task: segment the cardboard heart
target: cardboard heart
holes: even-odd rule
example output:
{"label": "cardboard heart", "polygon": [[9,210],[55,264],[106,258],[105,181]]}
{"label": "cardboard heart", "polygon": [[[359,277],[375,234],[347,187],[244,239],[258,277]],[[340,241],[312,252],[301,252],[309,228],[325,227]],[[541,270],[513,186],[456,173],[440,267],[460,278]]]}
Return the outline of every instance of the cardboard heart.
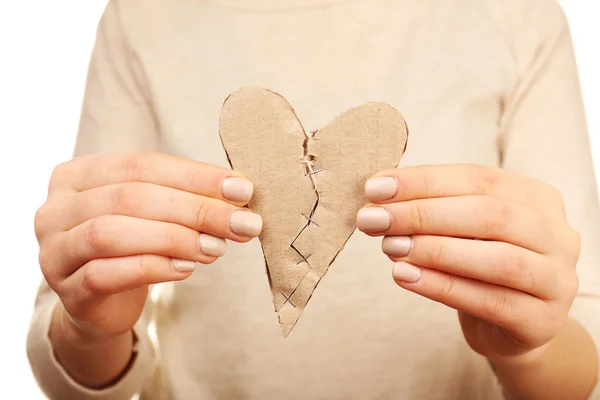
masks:
{"label": "cardboard heart", "polygon": [[280,95],[265,89],[249,87],[237,90],[224,101],[220,118],[220,136],[231,167],[245,175],[254,185],[254,196],[248,207],[263,217],[264,224],[260,239],[275,307],[284,338],[291,332],[317,285],[353,233],[358,210],[368,202],[364,194],[364,182],[378,171],[396,168],[406,147],[408,133],[406,124],[400,113],[387,104],[372,102],[350,109],[320,130],[307,134],[289,103]]}

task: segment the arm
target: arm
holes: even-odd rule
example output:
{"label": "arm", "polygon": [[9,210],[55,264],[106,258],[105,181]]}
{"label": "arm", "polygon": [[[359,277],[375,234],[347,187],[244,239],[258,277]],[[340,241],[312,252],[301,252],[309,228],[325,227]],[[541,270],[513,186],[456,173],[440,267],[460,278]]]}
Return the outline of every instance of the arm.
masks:
{"label": "arm", "polygon": [[[357,227],[372,236],[385,236],[381,248],[396,263],[391,274],[400,287],[456,309],[465,339],[472,349],[487,359],[494,369],[508,399],[585,399],[597,380],[597,351],[589,335],[598,334],[597,319],[592,313],[598,308],[598,297],[582,295],[580,287],[591,282],[582,280],[581,286],[576,269],[581,247],[581,237],[566,219],[563,196],[553,186],[536,179],[502,169],[466,164],[451,164],[403,168],[382,172],[366,184],[366,195],[376,203],[358,211]],[[581,310],[581,299],[590,301],[583,310],[590,313],[576,319],[569,317],[569,310]],[[387,217],[387,229],[380,231],[384,224],[374,225],[368,221],[376,214],[379,222]],[[580,324],[587,323],[588,331]]]}
{"label": "arm", "polygon": [[[147,322],[143,317],[136,326],[136,341],[134,349],[134,335],[128,332],[109,340],[98,341],[78,329],[65,314],[62,305],[53,291],[43,281],[39,291],[28,337],[27,351],[34,374],[43,391],[51,398],[85,399],[90,398],[129,398],[141,388],[142,381],[150,374],[154,358],[154,353],[146,332]],[[144,81],[142,73],[120,27],[118,4],[115,0],[108,4],[99,24],[96,41],[90,63],[74,157],[114,151],[140,151],[157,149],[158,135],[152,111],[144,91]],[[91,390],[87,388],[107,388],[103,390]]]}
{"label": "arm", "polygon": [[600,213],[589,142],[576,65],[568,25],[559,7],[552,2],[546,7],[536,6],[527,16],[540,24],[542,40],[516,39],[517,69],[520,75],[519,84],[506,101],[506,109],[502,123],[503,143],[503,168],[538,179],[559,189],[563,196],[568,220],[581,236],[581,251],[577,268],[579,279],[579,291],[570,312],[571,316],[567,324],[549,344],[546,351],[534,356],[497,366],[495,371],[509,399],[585,399],[590,393],[598,380],[598,351],[596,347],[600,342],[600,272]]}
{"label": "arm", "polygon": [[515,30],[511,54],[515,55],[514,89],[505,94],[501,128],[502,169],[471,165],[439,165],[404,168],[381,172],[365,184],[366,195],[373,202],[358,212],[357,227],[369,235],[384,236],[382,250],[396,263],[391,273],[398,286],[456,309],[465,339],[472,349],[490,361],[508,399],[586,399],[597,383],[598,371],[597,343],[600,336],[600,247],[600,212],[576,68],[566,22],[557,5],[551,0],[512,1],[491,3],[513,14],[502,26]]}
{"label": "arm", "polygon": [[597,381],[598,361],[595,345],[586,329],[576,319],[570,318],[563,329],[548,345],[543,351],[510,361],[505,364],[495,365],[494,370],[504,389],[505,397],[510,400],[515,399],[587,399]]}
{"label": "arm", "polygon": [[35,307],[27,338],[27,354],[35,377],[43,392],[51,399],[129,399],[141,389],[142,383],[152,372],[155,361],[154,349],[147,333],[152,304],[148,301],[144,312],[134,328],[137,341],[133,342],[131,332],[118,339],[96,343],[92,340],[86,342],[86,336],[78,336],[77,328],[64,319],[64,310],[58,297],[43,280],[37,294]]}

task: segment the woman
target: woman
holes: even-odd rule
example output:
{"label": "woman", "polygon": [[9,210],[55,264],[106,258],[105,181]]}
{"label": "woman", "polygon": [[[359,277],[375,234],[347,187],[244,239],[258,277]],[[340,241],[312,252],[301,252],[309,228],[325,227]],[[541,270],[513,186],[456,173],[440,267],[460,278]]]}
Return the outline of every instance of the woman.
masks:
{"label": "woman", "polygon": [[[310,398],[491,399],[503,396],[516,399],[584,399],[592,393],[598,374],[598,353],[593,341],[600,339],[600,246],[600,216],[579,85],[567,23],[553,0],[390,1],[342,0],[220,0],[216,1],[112,0],[103,14],[91,63],[74,159],[57,167],[51,179],[48,199],[35,216],[44,282],[40,290],[28,340],[28,353],[37,381],[51,399],[127,399],[139,391],[144,399],[281,399]],[[379,173],[364,187],[371,203],[358,213],[356,231],[322,282],[292,334],[283,341],[274,314],[257,236],[263,224],[259,215],[239,209],[250,200],[253,184],[228,168],[217,130],[222,100],[238,86],[265,86],[286,96],[308,129],[317,129],[345,110],[369,100],[388,102],[402,112],[411,130],[408,149],[398,169]],[[157,299],[147,298],[149,284],[179,281],[163,286]],[[155,320],[158,346],[151,342],[149,322]]]}

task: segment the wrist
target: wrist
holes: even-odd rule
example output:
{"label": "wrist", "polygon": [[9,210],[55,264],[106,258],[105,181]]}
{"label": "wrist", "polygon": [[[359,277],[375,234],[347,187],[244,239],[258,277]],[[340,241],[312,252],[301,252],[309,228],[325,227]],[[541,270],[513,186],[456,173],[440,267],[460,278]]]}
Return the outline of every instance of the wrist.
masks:
{"label": "wrist", "polygon": [[78,324],[68,313],[64,308],[62,303],[58,303],[54,310],[49,333],[51,341],[56,345],[60,342],[69,344],[69,346],[82,350],[90,349],[106,343],[121,343],[132,340],[133,335],[132,331],[122,333],[117,335],[105,336],[100,335],[85,329]]}
{"label": "wrist", "polygon": [[121,334],[108,336],[99,336],[81,329],[68,315],[59,303],[54,312],[48,335],[57,361],[75,381],[84,386],[93,389],[100,389],[110,386],[121,379],[127,372],[135,359],[136,355],[134,348],[136,338],[132,330]]}
{"label": "wrist", "polygon": [[596,382],[598,371],[598,362],[596,349],[593,341],[585,329],[575,319],[569,319],[566,324],[550,342],[536,349],[517,356],[491,360],[495,365],[495,373],[504,390],[505,398],[510,399],[528,399],[532,398],[555,399],[587,399]]}
{"label": "wrist", "polygon": [[492,360],[488,360],[495,366],[496,369],[517,369],[521,370],[533,368],[537,368],[543,365],[547,362],[552,359],[553,340],[537,348],[518,355],[508,357],[504,357]]}

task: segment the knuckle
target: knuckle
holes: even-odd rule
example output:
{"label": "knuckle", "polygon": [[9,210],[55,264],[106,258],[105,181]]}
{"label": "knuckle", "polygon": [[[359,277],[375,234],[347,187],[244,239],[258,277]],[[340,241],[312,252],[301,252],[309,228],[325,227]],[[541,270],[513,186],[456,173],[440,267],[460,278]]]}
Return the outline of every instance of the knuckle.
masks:
{"label": "knuckle", "polygon": [[410,209],[408,225],[412,232],[424,232],[428,225],[429,217],[429,210],[420,202],[415,202]]}
{"label": "knuckle", "polygon": [[63,181],[66,177],[70,175],[72,165],[75,163],[74,160],[70,160],[57,164],[52,171],[50,181],[53,182]]}
{"label": "knuckle", "polygon": [[572,255],[576,262],[579,257],[581,250],[582,240],[581,236],[578,231],[572,228],[570,228],[568,236],[569,236],[568,243],[570,244],[571,252]]}
{"label": "knuckle", "polygon": [[483,291],[481,298],[481,305],[484,318],[493,318],[498,316],[505,315],[508,311],[510,306],[509,302],[508,291],[501,287],[491,287],[488,289]]}
{"label": "knuckle", "polygon": [[123,157],[118,167],[123,171],[126,180],[143,182],[148,180],[153,167],[153,158],[150,154],[140,153],[133,154],[129,154]]}
{"label": "knuckle", "polygon": [[136,280],[142,280],[146,277],[148,276],[148,271],[150,270],[151,260],[149,256],[147,255],[140,255],[136,257],[135,258],[136,276]]}
{"label": "knuckle", "polygon": [[205,202],[203,201],[199,201],[195,207],[194,216],[195,225],[196,229],[201,231],[206,225],[208,216]]}
{"label": "knuckle", "polygon": [[562,193],[559,189],[554,186],[550,185],[546,185],[547,190],[546,198],[551,204],[555,204],[558,209],[564,214],[566,213],[565,206],[564,198]]}
{"label": "knuckle", "polygon": [[188,186],[190,191],[193,192],[203,185],[201,181],[205,178],[204,177],[200,168],[195,168],[189,175],[188,180],[187,178]]}
{"label": "knuckle", "polygon": [[52,286],[57,280],[58,273],[57,273],[55,264],[54,264],[52,255],[53,253],[52,249],[47,245],[43,245],[45,246],[41,246],[38,255],[38,261],[42,274],[47,282]]}
{"label": "knuckle", "polygon": [[561,285],[563,284],[561,275],[563,274],[561,264],[551,261],[539,266],[544,269],[543,279],[540,279],[540,283],[539,287],[543,289],[551,296],[556,296],[560,291]]}
{"label": "knuckle", "polygon": [[499,277],[502,284],[511,287],[517,284],[521,284],[525,281],[529,281],[530,285],[535,286],[535,281],[528,262],[522,254],[511,254],[508,250],[491,256],[490,265],[492,272],[495,276]]}
{"label": "knuckle", "polygon": [[573,273],[570,273],[566,276],[562,278],[560,283],[562,287],[562,290],[565,294],[566,298],[573,300],[576,296],[579,290],[579,278],[577,274]]}
{"label": "knuckle", "polygon": [[48,248],[48,246],[40,246],[40,249],[38,254],[38,258],[39,264],[41,269],[45,276],[45,272],[49,270],[51,265],[50,258],[50,252]]}
{"label": "knuckle", "polygon": [[178,246],[177,244],[176,235],[173,227],[168,225],[165,229],[164,235],[165,237],[164,241],[165,241],[166,250],[169,251],[177,250]]}
{"label": "knuckle", "polygon": [[[77,293],[71,290],[63,293],[59,295],[61,301],[64,308],[69,315],[76,316],[81,306],[81,293]],[[82,292],[81,290],[78,292]]]}
{"label": "knuckle", "polygon": [[57,164],[53,170],[50,178],[49,191],[51,191],[55,186],[68,184],[72,184],[74,179],[79,175],[86,176],[94,166],[88,161],[95,156],[82,156],[80,157],[76,157],[70,160]]}
{"label": "knuckle", "polygon": [[489,237],[505,231],[512,221],[512,210],[509,204],[501,200],[491,196],[483,195],[481,199],[477,212],[478,222],[485,234]]}
{"label": "knuckle", "polygon": [[538,339],[543,342],[547,342],[549,340],[564,326],[564,322],[568,314],[568,310],[556,304],[544,304],[542,309],[539,311],[538,315],[542,315],[545,317],[540,319],[541,325],[541,332],[546,333]]}
{"label": "knuckle", "polygon": [[82,280],[85,288],[92,293],[99,294],[103,294],[107,293],[107,288],[104,282],[101,261],[96,259],[89,262],[84,266],[84,272]]}
{"label": "knuckle", "polygon": [[562,223],[555,223],[549,222],[548,232],[552,232],[552,240],[556,245],[557,255],[564,263],[574,269],[575,269],[581,252],[582,240],[581,236],[578,231],[569,225]]}
{"label": "knuckle", "polygon": [[451,274],[447,274],[442,285],[440,295],[440,300],[443,302],[447,301],[447,300],[451,299],[454,293],[456,281],[457,277],[455,275]]}
{"label": "knuckle", "polygon": [[128,183],[116,185],[112,193],[112,204],[113,210],[131,215],[136,215],[142,207],[141,197],[134,184]]}
{"label": "knuckle", "polygon": [[427,262],[432,266],[438,266],[446,264],[448,250],[446,245],[442,241],[438,239],[433,241],[430,251],[428,253],[428,258]]}
{"label": "knuckle", "polygon": [[425,173],[423,173],[421,179],[423,187],[423,197],[427,198],[431,197],[432,193],[432,184],[431,179],[429,174]]}
{"label": "knuckle", "polygon": [[99,216],[88,221],[87,226],[85,230],[83,239],[86,246],[89,249],[94,253],[104,253],[110,246],[110,241],[109,228],[110,220],[105,216]]}
{"label": "knuckle", "polygon": [[471,184],[475,194],[489,194],[494,192],[495,188],[498,184],[499,176],[495,170],[490,168],[486,168],[479,166],[471,165],[467,167],[469,170],[469,175],[471,179]]}
{"label": "knuckle", "polygon": [[46,207],[46,203],[36,210],[34,217],[34,230],[38,243],[44,235],[47,230],[47,222],[49,214],[47,211],[47,206]]}
{"label": "knuckle", "polygon": [[57,164],[54,168],[49,179],[48,190],[50,192],[57,186],[64,182],[68,181],[71,174],[71,167],[73,163],[72,160]]}

